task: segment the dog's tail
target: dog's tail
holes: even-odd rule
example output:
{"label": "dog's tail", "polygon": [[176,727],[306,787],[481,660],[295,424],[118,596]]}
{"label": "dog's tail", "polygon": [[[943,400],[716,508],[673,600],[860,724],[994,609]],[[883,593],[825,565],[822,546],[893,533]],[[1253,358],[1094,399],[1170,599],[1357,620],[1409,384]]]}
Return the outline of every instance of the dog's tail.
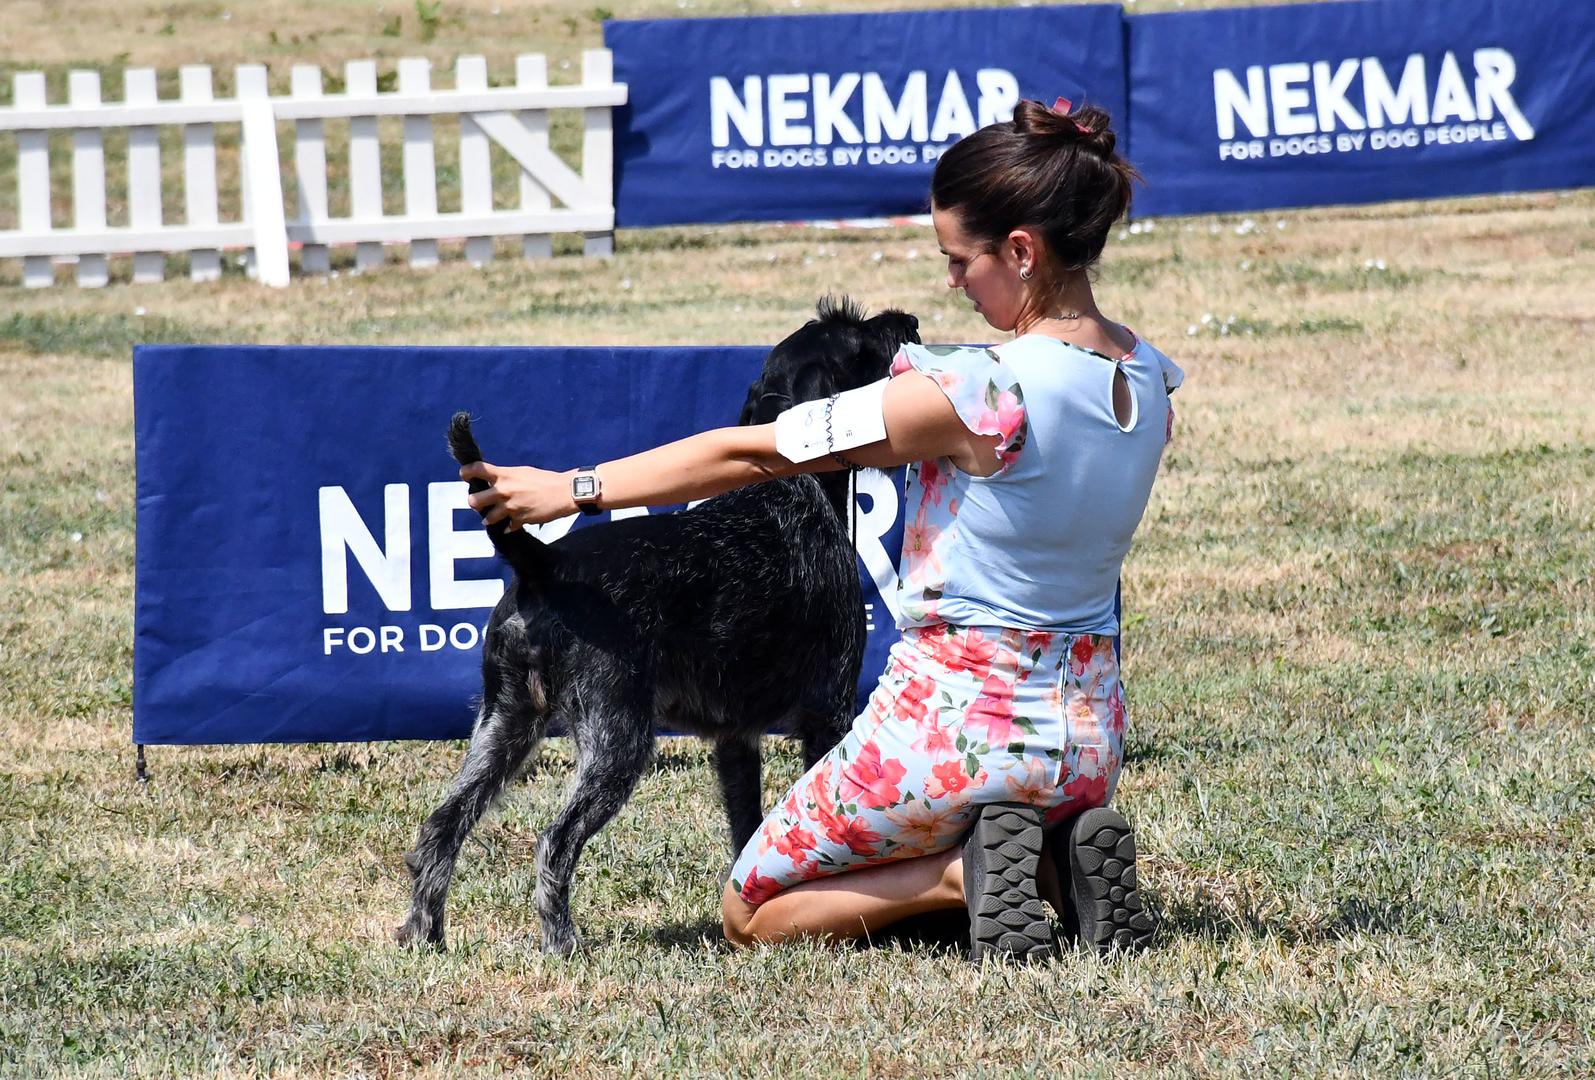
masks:
{"label": "dog's tail", "polygon": [[[487,526],[487,532],[494,546],[524,582],[542,582],[547,576],[549,552],[545,544],[523,529],[510,527],[505,521]],[[447,435],[449,450],[458,464],[467,465],[482,461],[484,457],[473,436],[469,414],[462,411],[452,416]],[[482,479],[470,480],[469,489],[473,493],[485,490],[488,485]]]}

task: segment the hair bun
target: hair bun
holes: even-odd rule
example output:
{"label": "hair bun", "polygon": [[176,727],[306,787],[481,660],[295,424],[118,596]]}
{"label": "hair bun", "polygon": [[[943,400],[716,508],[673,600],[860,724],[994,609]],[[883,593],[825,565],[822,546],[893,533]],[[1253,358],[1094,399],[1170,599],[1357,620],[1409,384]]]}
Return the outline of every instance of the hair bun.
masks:
{"label": "hair bun", "polygon": [[987,124],[952,144],[936,161],[931,188],[931,204],[934,209],[956,212],[963,234],[995,250],[1019,227],[1036,228],[1044,241],[1044,256],[1036,261],[1034,290],[1042,297],[1052,296],[1068,274],[1088,269],[1098,261],[1113,224],[1127,212],[1138,171],[1115,150],[1116,139],[1107,112],[1094,106],[1073,111],[1061,98],[1054,110],[1032,100],[1019,101],[1010,121]]}
{"label": "hair bun", "polygon": [[1116,136],[1111,127],[1111,118],[1105,110],[1094,106],[1087,106],[1064,115],[1036,101],[1026,99],[1021,101],[1015,109],[1013,119],[1015,130],[1029,136],[1055,142],[1061,146],[1080,145],[1106,159],[1113,154],[1116,144]]}

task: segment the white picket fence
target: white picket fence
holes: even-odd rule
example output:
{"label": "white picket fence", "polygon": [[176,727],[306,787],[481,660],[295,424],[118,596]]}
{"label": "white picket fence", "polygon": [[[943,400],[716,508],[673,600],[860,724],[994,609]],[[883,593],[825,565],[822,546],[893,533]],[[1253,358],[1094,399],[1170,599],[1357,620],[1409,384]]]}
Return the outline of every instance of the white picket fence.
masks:
{"label": "white picket fence", "polygon": [[[159,100],[154,69],[127,69],[122,102],[103,102],[98,72],[71,71],[66,104],[48,105],[43,73],[17,72],[13,106],[0,109],[0,137],[14,132],[17,143],[18,229],[0,231],[0,257],[23,258],[23,284],[35,288],[53,284],[55,257],[76,257],[76,283],[96,287],[109,281],[107,256],[131,252],[135,282],[161,281],[169,252],[188,253],[192,280],[213,280],[220,275],[220,249],[248,247],[251,273],[268,285],[288,284],[290,244],[300,244],[300,273],[324,273],[330,269],[329,245],[354,244],[356,270],[382,264],[385,244],[408,243],[411,266],[430,266],[438,262],[438,239],[465,238],[465,259],[479,265],[492,259],[495,237],[520,236],[526,258],[548,257],[554,233],[582,233],[587,255],[609,255],[614,246],[612,109],[626,101],[626,86],[614,82],[611,54],[602,49],[584,52],[580,85],[550,85],[543,55],[519,56],[514,87],[489,88],[487,65],[481,56],[458,57],[452,89],[433,88],[428,59],[400,59],[395,92],[379,92],[375,61],[347,63],[344,93],[324,94],[320,67],[295,65],[288,96],[270,96],[265,65],[244,65],[236,69],[236,97],[217,99],[208,66],[183,66],[178,100]],[[441,114],[458,114],[460,211],[439,213],[433,119]],[[241,124],[240,221],[220,221],[215,124]],[[160,129],[164,125],[182,126],[185,221],[163,221]],[[402,116],[403,214],[385,215],[378,117]],[[107,225],[105,131],[127,128],[127,226]],[[327,122],[348,122],[349,216],[328,213]],[[50,132],[71,133],[72,226],[52,228]],[[556,109],[581,109],[583,131],[579,173],[549,149],[549,112]],[[490,142],[502,148],[520,168],[518,209],[494,209]],[[292,121],[297,215],[287,216],[278,144],[278,121]]]}

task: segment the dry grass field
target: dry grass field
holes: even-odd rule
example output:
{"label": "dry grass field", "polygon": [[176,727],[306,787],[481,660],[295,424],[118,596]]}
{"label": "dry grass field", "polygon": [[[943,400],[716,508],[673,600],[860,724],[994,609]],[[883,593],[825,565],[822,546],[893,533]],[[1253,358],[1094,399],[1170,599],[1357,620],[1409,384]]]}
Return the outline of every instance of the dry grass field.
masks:
{"label": "dry grass field", "polygon": [[[919,313],[927,342],[984,340],[985,325],[946,289],[929,230],[749,227],[621,232],[614,259],[403,267],[262,290],[231,265],[220,283],[140,285],[22,291],[14,264],[0,270],[0,1076],[797,1075],[867,1077],[1081,1075],[1590,1076],[1595,1066],[1595,192],[1155,222],[1112,243],[1099,277],[1101,305],[1186,366],[1176,439],[1126,571],[1130,755],[1118,802],[1138,828],[1147,891],[1164,924],[1150,953],[1104,962],[1072,954],[1046,966],[969,968],[955,953],[910,943],[732,953],[718,940],[716,878],[728,854],[705,751],[689,740],[668,744],[633,802],[583,857],[574,901],[591,953],[566,962],[538,953],[530,854],[570,762],[557,740],[467,847],[450,905],[450,953],[400,953],[389,938],[409,902],[401,855],[458,762],[459,744],[153,749],[149,786],[133,784],[130,734],[134,505],[129,345],[141,341],[550,344],[773,343],[828,289]],[[53,65],[344,58],[417,52],[408,5],[402,39],[384,38],[374,4],[319,3],[205,4],[8,3],[5,59]],[[524,13],[554,55],[597,43],[596,8],[453,3],[429,51],[440,58],[502,42],[490,20]],[[772,741],[768,798],[797,775],[798,759]],[[676,5],[626,5],[618,14],[675,14]],[[772,9],[723,3],[688,13]]]}

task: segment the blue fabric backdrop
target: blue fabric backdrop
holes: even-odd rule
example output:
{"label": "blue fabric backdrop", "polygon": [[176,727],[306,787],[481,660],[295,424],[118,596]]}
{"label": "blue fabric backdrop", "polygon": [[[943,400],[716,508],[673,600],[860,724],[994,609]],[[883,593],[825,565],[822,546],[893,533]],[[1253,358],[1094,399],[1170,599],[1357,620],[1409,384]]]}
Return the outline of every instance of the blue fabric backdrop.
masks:
{"label": "blue fabric backdrop", "polygon": [[935,154],[975,125],[1006,118],[1015,98],[1093,100],[1115,115],[1123,147],[1148,179],[1135,208],[1139,216],[1292,207],[1595,185],[1595,4],[1585,0],[1345,0],[1334,2],[1124,16],[1117,5],[808,16],[607,22],[604,35],[631,96],[617,123],[616,206],[620,226],[913,214],[924,211]]}
{"label": "blue fabric backdrop", "polygon": [[620,111],[616,129],[616,207],[619,226],[823,218],[925,213],[934,153],[980,125],[1008,117],[1020,97],[1052,102],[1059,96],[1100,104],[1119,117],[1126,111],[1121,12],[1115,3],[1051,7],[605,22],[605,43],[614,53],[616,78],[629,86],[629,103]]}
{"label": "blue fabric backdrop", "polygon": [[[472,724],[471,698],[480,688],[476,636],[507,572],[493,557],[476,515],[463,507],[464,489],[442,438],[450,415],[461,407],[474,413],[479,441],[490,460],[536,463],[560,469],[618,456],[737,419],[747,387],[763,364],[764,348],[455,348],[143,346],[134,355],[137,491],[134,740],[141,743],[291,742],[464,737]],[[860,500],[860,547],[872,572],[863,574],[872,632],[864,681],[877,677],[895,632],[874,580],[894,585],[901,534],[897,478],[873,473]]]}
{"label": "blue fabric backdrop", "polygon": [[1496,0],[1367,0],[1155,14],[1129,18],[1130,146],[1148,184],[1136,207],[1141,216],[1294,207],[1595,185],[1595,3],[1579,0],[1503,3]]}

